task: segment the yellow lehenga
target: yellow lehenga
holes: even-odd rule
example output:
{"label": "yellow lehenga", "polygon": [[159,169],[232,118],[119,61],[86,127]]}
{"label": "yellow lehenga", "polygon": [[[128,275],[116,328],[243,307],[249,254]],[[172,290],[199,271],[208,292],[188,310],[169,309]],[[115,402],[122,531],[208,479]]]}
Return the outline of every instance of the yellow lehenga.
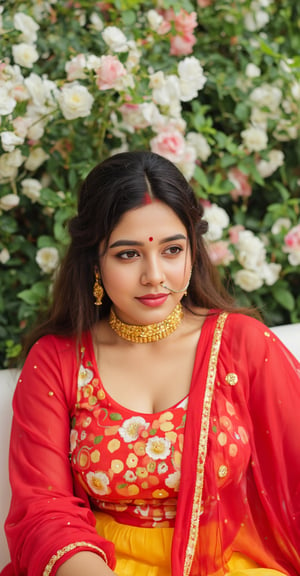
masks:
{"label": "yellow lehenga", "polygon": [[[181,576],[181,575],[171,575],[171,552],[172,540],[174,529],[169,527],[156,528],[143,528],[120,523],[114,520],[110,515],[100,512],[94,512],[96,519],[96,528],[99,535],[114,543],[117,563],[116,564],[115,573],[119,576]],[[228,565],[228,572],[224,573],[233,576],[287,576],[284,573],[271,569],[259,567],[254,561],[239,553],[233,553]]]}

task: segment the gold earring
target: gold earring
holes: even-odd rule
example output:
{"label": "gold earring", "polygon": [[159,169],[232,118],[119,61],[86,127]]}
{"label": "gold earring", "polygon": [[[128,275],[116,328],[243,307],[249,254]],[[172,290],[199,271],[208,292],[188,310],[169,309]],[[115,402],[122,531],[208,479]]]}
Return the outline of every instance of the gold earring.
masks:
{"label": "gold earring", "polygon": [[93,288],[93,294],[95,298],[94,306],[101,306],[102,304],[102,300],[104,292],[103,288],[101,284],[101,281],[98,269],[95,266],[95,280]]}

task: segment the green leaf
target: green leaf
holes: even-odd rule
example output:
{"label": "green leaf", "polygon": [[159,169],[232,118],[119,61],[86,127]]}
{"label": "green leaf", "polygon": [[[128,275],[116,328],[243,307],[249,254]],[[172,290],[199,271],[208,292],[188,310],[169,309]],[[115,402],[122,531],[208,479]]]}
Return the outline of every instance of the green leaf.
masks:
{"label": "green leaf", "polygon": [[103,440],[104,436],[102,435],[97,435],[99,436],[95,436],[94,440],[94,444],[98,444]]}
{"label": "green leaf", "polygon": [[274,297],[277,302],[284,308],[290,311],[294,310],[295,304],[295,300],[292,294],[287,288],[281,287],[274,287],[272,291]]}
{"label": "green leaf", "polygon": [[200,167],[196,165],[193,176],[198,183],[206,190],[209,188],[209,183],[205,173],[204,172]]}
{"label": "green leaf", "polygon": [[117,413],[111,413],[109,417],[110,419],[110,420],[114,421],[118,421],[122,420],[122,418],[121,414]]}

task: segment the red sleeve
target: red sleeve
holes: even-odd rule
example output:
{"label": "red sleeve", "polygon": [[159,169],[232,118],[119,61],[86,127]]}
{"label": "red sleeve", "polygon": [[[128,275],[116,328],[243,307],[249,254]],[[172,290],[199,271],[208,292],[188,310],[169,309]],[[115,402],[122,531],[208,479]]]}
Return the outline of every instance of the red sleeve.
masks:
{"label": "red sleeve", "polygon": [[85,498],[80,498],[75,495],[69,457],[70,415],[76,396],[76,381],[77,367],[75,347],[71,340],[47,336],[36,343],[30,351],[18,382],[13,402],[14,417],[12,427],[10,453],[10,478],[12,490],[12,501],[5,527],[14,571],[16,575],[23,574],[27,576],[42,576],[47,565],[53,566],[49,574],[54,575],[61,564],[69,557],[79,551],[90,550],[107,559],[109,566],[114,569],[114,559],[113,544],[102,539],[96,534],[94,517]]}
{"label": "red sleeve", "polygon": [[[252,463],[253,474],[260,499],[273,531],[277,546],[290,564],[300,573],[300,401],[300,364],[271,330],[254,319],[239,317],[229,317],[225,330],[235,334],[235,338],[231,338],[231,353],[236,365],[232,370],[238,373],[245,372],[244,382],[248,381],[248,389],[246,396],[250,420],[251,441],[253,458]],[[259,512],[254,512],[254,519],[257,527],[261,521]]]}

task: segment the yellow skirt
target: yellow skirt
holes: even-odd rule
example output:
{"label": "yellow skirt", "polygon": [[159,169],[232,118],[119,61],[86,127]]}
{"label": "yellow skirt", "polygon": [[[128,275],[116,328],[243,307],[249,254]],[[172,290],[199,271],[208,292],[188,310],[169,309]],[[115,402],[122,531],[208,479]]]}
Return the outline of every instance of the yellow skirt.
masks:
{"label": "yellow skirt", "polygon": [[[143,528],[117,523],[110,515],[100,512],[94,512],[96,520],[96,528],[99,535],[114,543],[117,562],[115,572],[119,576],[172,576],[171,571],[171,549],[173,533],[173,528]],[[229,572],[225,573],[231,576],[285,576],[287,575],[275,570],[265,568],[261,568],[253,561],[238,553],[234,553],[231,558],[229,564]]]}

